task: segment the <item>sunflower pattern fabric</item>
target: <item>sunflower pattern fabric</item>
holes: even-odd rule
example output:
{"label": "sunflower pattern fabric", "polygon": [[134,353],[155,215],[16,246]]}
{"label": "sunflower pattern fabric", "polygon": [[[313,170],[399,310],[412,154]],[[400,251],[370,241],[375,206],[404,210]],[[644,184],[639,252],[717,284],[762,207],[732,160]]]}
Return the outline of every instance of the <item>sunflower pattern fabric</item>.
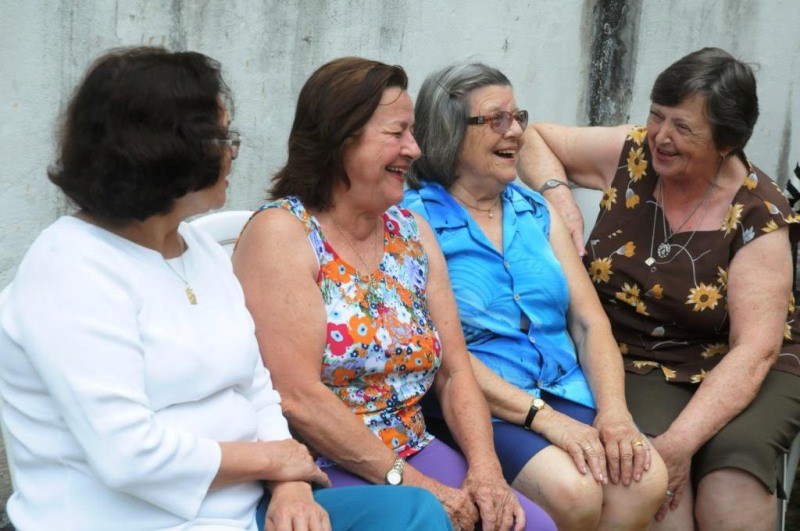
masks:
{"label": "sunflower pattern fabric", "polygon": [[[328,322],[325,349],[322,354],[321,377],[324,384],[341,400],[394,452],[404,457],[420,451],[433,438],[427,431],[419,402],[430,388],[441,361],[440,341],[428,311],[426,296],[428,264],[415,220],[408,211],[393,206],[383,214],[384,254],[378,271],[366,277],[340,257],[326,239],[319,223],[295,196],[263,205],[259,211],[269,208],[283,208],[302,221],[320,265],[317,281],[324,303]],[[331,462],[323,458],[317,461],[322,466],[330,466]]]}
{"label": "sunflower pattern fabric", "polygon": [[[641,374],[659,369],[668,381],[699,384],[728,351],[727,270],[737,250],[760,236],[790,224],[793,242],[800,227],[800,216],[792,211],[777,185],[764,173],[747,163],[751,171],[735,196],[719,230],[676,233],[669,241],[671,251],[662,258],[657,251],[665,233],[661,211],[654,197],[657,176],[650,163],[650,152],[646,140],[647,128],[637,127],[630,131],[620,156],[618,168],[610,188],[604,191],[597,221],[588,241],[584,263],[610,320],[628,371]],[[800,375],[798,309],[792,296],[786,303],[788,308],[782,352],[774,368]]]}

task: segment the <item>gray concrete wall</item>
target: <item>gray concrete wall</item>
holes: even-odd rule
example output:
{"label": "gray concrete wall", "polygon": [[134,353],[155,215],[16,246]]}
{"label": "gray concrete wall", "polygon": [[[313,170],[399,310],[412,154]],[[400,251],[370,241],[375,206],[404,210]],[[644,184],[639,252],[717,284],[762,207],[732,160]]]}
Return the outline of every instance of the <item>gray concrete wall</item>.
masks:
{"label": "gray concrete wall", "polygon": [[782,182],[800,156],[800,147],[792,125],[800,122],[800,30],[800,3],[795,0],[529,0],[327,0],[26,0],[0,0],[0,288],[9,282],[23,254],[38,232],[70,208],[47,180],[44,170],[54,160],[56,119],[91,60],[109,47],[148,44],[201,51],[221,61],[236,101],[234,125],[246,137],[240,156],[234,166],[227,209],[252,208],[259,204],[271,174],[282,164],[297,93],[309,74],[324,61],[343,55],[360,55],[406,66],[414,93],[427,73],[456,60],[480,60],[501,68],[514,83],[519,106],[529,109],[533,119],[585,124],[645,120],[650,86],[658,72],[682,55],[705,45],[719,46],[744,59],[757,63],[762,115],[747,153],[751,159]]}
{"label": "gray concrete wall", "polygon": [[45,170],[54,158],[56,119],[92,59],[111,46],[154,44],[199,50],[221,60],[236,100],[235,125],[247,139],[234,168],[228,208],[250,208],[258,204],[271,174],[282,164],[297,91],[314,68],[337,55],[361,55],[404,65],[410,74],[412,94],[431,70],[456,60],[477,59],[501,68],[515,84],[518,104],[529,109],[534,119],[579,123],[609,123],[620,120],[645,121],[650,85],[659,71],[683,54],[706,45],[722,46],[743,59],[757,63],[762,114],[748,151],[750,158],[782,182],[800,154],[792,123],[800,123],[800,30],[800,3],[793,0],[663,0],[648,2],[613,0],[466,0],[449,2],[436,0],[296,0],[291,2],[268,0],[28,0],[0,0],[0,286],[8,284],[25,250],[39,231],[70,208],[47,180]]}

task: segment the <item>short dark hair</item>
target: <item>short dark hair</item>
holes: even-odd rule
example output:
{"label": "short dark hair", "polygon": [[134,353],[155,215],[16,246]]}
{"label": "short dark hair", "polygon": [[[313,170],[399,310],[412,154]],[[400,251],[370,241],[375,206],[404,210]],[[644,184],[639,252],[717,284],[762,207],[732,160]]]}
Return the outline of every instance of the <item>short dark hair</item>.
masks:
{"label": "short dark hair", "polygon": [[394,86],[406,91],[408,79],[402,67],[356,57],[344,57],[327,63],[316,70],[305,83],[299,95],[294,122],[288,139],[288,159],[286,165],[274,176],[274,184],[270,195],[274,199],[291,195],[296,196],[308,207],[324,211],[331,206],[333,189],[340,180],[349,188],[350,182],[343,165],[344,148],[358,139],[364,127],[377,108],[386,89]]}
{"label": "short dark hair", "polygon": [[59,160],[48,172],[49,177],[81,210],[116,224],[171,212],[175,200],[189,192],[209,187],[219,181],[221,168],[221,151],[209,148],[209,140],[224,137],[227,126],[220,123],[223,102],[231,106],[227,87],[222,79],[219,63],[197,52],[170,52],[161,48],[138,47],[112,50],[96,60],[75,92],[68,106],[61,134]]}
{"label": "short dark hair", "polygon": [[751,136],[759,114],[755,75],[751,67],[735,58],[727,52],[718,48],[707,47],[689,54],[672,64],[657,77],[651,92],[651,100],[659,105],[673,106],[678,104],[686,98],[699,94],[706,97],[706,113],[713,130],[713,138],[717,148],[729,148],[742,151]]}
{"label": "short dark hair", "polygon": [[481,63],[460,64],[446,67],[428,76],[421,86],[415,107],[415,137],[422,152],[421,157],[414,162],[410,170],[406,175],[409,186],[419,188],[423,180],[436,182],[448,189],[457,178],[455,171],[459,152],[465,133],[470,112],[470,96],[473,91],[488,86],[511,86],[509,79],[498,70]]}

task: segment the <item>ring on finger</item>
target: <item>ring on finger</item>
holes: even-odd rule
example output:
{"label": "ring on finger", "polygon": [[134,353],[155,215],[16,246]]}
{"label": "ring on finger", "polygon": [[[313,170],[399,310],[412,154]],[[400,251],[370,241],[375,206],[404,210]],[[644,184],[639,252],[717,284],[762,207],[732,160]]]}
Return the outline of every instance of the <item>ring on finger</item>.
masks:
{"label": "ring on finger", "polygon": [[585,451],[589,451],[592,450],[592,446],[591,445],[587,445],[583,447],[584,452]]}
{"label": "ring on finger", "polygon": [[641,447],[645,445],[645,443],[641,440],[637,440],[632,443],[632,447]]}

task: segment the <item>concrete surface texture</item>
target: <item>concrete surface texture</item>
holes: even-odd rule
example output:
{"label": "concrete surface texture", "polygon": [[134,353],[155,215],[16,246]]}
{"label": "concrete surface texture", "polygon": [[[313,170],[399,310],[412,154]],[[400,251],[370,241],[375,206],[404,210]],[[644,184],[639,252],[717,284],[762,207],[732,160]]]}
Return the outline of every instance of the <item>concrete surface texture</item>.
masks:
{"label": "concrete surface texture", "polygon": [[54,162],[58,119],[81,76],[94,58],[110,47],[146,44],[201,51],[220,61],[236,102],[233,127],[241,132],[245,140],[233,170],[227,210],[258,207],[273,174],[285,160],[285,147],[299,88],[314,69],[329,59],[346,55],[359,55],[405,66],[410,76],[412,96],[428,73],[454,61],[479,60],[502,69],[514,83],[518,105],[529,110],[533,119],[579,124],[645,123],[654,76],[673,61],[702,46],[719,46],[756,65],[762,114],[747,151],[749,158],[782,183],[800,156],[800,149],[791,125],[800,122],[800,40],[797,27],[800,3],[793,0],[664,0],[646,3],[635,0],[459,0],[378,0],[80,0],[0,0],[0,158],[0,288],[10,282],[23,254],[40,230],[71,209],[46,178],[46,168]]}

